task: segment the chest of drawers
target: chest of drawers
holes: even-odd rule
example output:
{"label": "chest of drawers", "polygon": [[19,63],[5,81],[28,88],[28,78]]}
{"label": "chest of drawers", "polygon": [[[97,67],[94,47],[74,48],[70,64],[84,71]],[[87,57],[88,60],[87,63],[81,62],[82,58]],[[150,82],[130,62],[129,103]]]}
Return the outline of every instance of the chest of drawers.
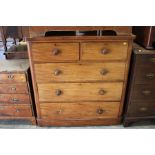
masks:
{"label": "chest of drawers", "polygon": [[28,39],[28,49],[31,67],[35,98],[37,109],[37,121],[40,126],[65,126],[98,125],[107,125],[120,123],[122,117],[122,111],[126,86],[130,56],[132,46],[133,36],[131,35],[121,36],[84,36],[42,37]]}
{"label": "chest of drawers", "polygon": [[21,121],[25,122],[26,121],[31,123],[32,124],[36,124],[33,107],[33,97],[31,97],[31,94],[32,88],[30,89],[31,84],[30,81],[30,73],[28,60],[1,60],[0,63],[0,121]]}
{"label": "chest of drawers", "polygon": [[146,50],[140,46],[136,44],[135,43],[133,49],[132,64],[129,83],[127,97],[126,101],[127,103],[126,110],[125,108],[124,126],[128,126],[129,124],[133,122],[142,120],[155,119],[155,50]]}

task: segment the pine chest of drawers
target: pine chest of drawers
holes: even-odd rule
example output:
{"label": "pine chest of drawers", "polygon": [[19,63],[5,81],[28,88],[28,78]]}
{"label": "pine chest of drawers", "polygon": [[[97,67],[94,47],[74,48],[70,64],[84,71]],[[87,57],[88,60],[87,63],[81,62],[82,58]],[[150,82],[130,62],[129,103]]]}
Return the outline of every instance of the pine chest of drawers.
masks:
{"label": "pine chest of drawers", "polygon": [[28,39],[29,56],[31,65],[33,83],[35,94],[35,98],[37,109],[37,121],[40,126],[70,126],[93,125],[103,125],[118,124],[121,120],[124,97],[126,86],[130,57],[132,45],[133,37],[131,34],[126,36],[87,36],[42,37],[32,38]]}
{"label": "pine chest of drawers", "polygon": [[32,83],[29,83],[30,77],[30,73],[28,60],[1,60],[0,63],[0,121],[4,122],[5,121],[13,121],[11,122],[18,121],[29,122],[32,124],[36,124],[33,108],[31,95],[30,84]]}
{"label": "pine chest of drawers", "polygon": [[129,126],[130,123],[139,121],[144,120],[154,120],[155,118],[155,50],[147,50],[136,44],[134,44],[133,48],[132,63],[131,68],[130,77],[126,100],[127,105],[125,109],[124,126]]}

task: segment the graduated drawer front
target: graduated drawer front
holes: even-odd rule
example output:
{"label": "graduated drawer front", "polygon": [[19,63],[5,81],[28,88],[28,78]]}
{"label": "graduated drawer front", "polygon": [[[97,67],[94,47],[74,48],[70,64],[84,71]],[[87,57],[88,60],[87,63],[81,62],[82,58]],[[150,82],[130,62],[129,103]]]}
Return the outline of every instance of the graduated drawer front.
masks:
{"label": "graduated drawer front", "polygon": [[31,46],[32,53],[32,57],[33,61],[44,62],[54,62],[74,60],[79,60],[79,44],[77,43],[33,43]]}
{"label": "graduated drawer front", "polygon": [[0,83],[13,83],[14,84],[16,82],[26,82],[26,77],[24,73],[0,73]]}
{"label": "graduated drawer front", "polygon": [[0,84],[0,94],[20,94],[18,93],[23,94],[27,94],[28,92],[27,84],[26,83],[23,83],[19,84]]}
{"label": "graduated drawer front", "polygon": [[0,94],[0,101],[1,105],[2,103],[17,104],[24,104],[22,103],[26,104],[30,104],[30,99],[28,94]]}
{"label": "graduated drawer front", "polygon": [[58,83],[39,84],[38,83],[39,101],[42,102],[46,102],[65,101],[120,101],[121,99],[123,84],[123,82],[116,82],[114,83],[62,83],[64,84]]}
{"label": "graduated drawer front", "polygon": [[31,117],[32,115],[32,110],[30,105],[11,105],[7,106],[9,105],[5,105],[1,106],[0,104],[0,116],[8,116],[23,117]]}
{"label": "graduated drawer front", "polygon": [[137,84],[135,85],[134,86],[133,91],[132,100],[137,101],[145,101],[143,100],[148,101],[155,101],[155,87],[153,83],[153,85],[151,84]]}
{"label": "graduated drawer front", "polygon": [[87,103],[45,103],[40,105],[41,109],[41,117],[44,118],[59,120],[70,119],[96,119],[102,118],[117,117],[118,115],[120,102],[107,102],[103,103],[97,102],[89,103],[85,102]]}
{"label": "graduated drawer front", "polygon": [[72,82],[77,81],[81,82],[86,81],[101,81],[124,80],[125,64],[126,63],[49,63],[45,64],[35,64],[35,69],[36,79],[38,83],[43,83],[55,81],[58,82],[65,82],[69,81]]}
{"label": "graduated drawer front", "polygon": [[114,42],[107,41],[103,42],[97,43],[99,42],[93,43],[82,43],[81,46],[81,60],[126,60],[127,58],[128,43],[126,42],[120,41]]}
{"label": "graduated drawer front", "polygon": [[127,113],[127,116],[136,117],[152,116],[154,116],[155,114],[155,102],[153,101],[154,102],[150,101],[152,102],[148,101],[139,101],[141,102],[137,101],[137,102],[132,101],[129,106],[129,109]]}

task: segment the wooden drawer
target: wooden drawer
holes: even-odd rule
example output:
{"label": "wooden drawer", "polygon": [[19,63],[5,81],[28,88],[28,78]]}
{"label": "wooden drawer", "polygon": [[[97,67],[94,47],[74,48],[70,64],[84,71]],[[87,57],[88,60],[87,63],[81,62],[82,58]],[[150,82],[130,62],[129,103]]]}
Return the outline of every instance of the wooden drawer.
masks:
{"label": "wooden drawer", "polygon": [[155,83],[155,65],[151,66],[147,66],[143,65],[141,66],[137,66],[136,68],[135,83],[138,84],[150,84]]}
{"label": "wooden drawer", "polygon": [[30,104],[30,99],[28,94],[0,94],[0,103],[4,103],[17,104]]}
{"label": "wooden drawer", "polygon": [[26,82],[26,77],[24,73],[0,73],[0,83],[9,83],[22,82]]}
{"label": "wooden drawer", "polygon": [[33,61],[44,62],[51,62],[64,61],[75,60],[79,60],[79,44],[77,43],[35,43],[31,45],[32,55]]}
{"label": "wooden drawer", "polygon": [[126,60],[127,58],[128,43],[126,42],[122,42],[124,41],[120,42],[120,41],[116,42],[112,42],[104,41],[106,42],[94,43],[82,43],[81,46],[82,51],[81,52],[81,60]]}
{"label": "wooden drawer", "polygon": [[85,103],[45,103],[40,105],[41,107],[41,117],[44,118],[59,120],[70,119],[90,119],[105,118],[109,118],[109,117],[113,118],[118,116],[120,102],[104,102],[106,103],[98,102],[87,103],[87,102]]}
{"label": "wooden drawer", "polygon": [[127,115],[128,117],[132,116],[130,117],[138,117],[151,116],[155,116],[155,102],[141,101],[139,102],[131,102],[129,106],[129,110],[128,110]]}
{"label": "wooden drawer", "polygon": [[32,111],[31,106],[27,105],[8,105],[10,106],[5,105],[1,106],[0,104],[0,116],[8,116],[23,117],[31,117],[32,115]]}
{"label": "wooden drawer", "polygon": [[123,84],[123,82],[116,82],[114,83],[62,83],[64,84],[58,83],[38,84],[39,100],[41,102],[46,102],[65,101],[120,101],[121,99]]}
{"label": "wooden drawer", "polygon": [[56,63],[48,63],[46,64],[35,64],[35,68],[36,78],[37,82],[42,83],[50,82],[54,81],[58,82],[65,81],[65,82],[70,81],[70,82],[77,81],[81,82],[84,81],[105,81],[124,80],[125,64],[126,63]]}
{"label": "wooden drawer", "polygon": [[3,94],[20,94],[18,93],[23,94],[25,93],[26,95],[28,92],[27,84],[25,83],[21,83],[23,84],[0,84],[0,93]]}
{"label": "wooden drawer", "polygon": [[154,85],[150,84],[136,84],[133,89],[133,91],[132,100],[136,101],[140,101],[138,100],[143,101],[152,101],[154,100],[155,102],[155,92]]}

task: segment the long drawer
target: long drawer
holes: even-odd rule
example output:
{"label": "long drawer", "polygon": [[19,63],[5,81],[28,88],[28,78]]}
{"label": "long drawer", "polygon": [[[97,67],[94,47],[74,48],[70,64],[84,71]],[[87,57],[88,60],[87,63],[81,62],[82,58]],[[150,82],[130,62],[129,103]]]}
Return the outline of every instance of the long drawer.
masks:
{"label": "long drawer", "polygon": [[121,99],[123,84],[123,82],[116,82],[114,83],[62,83],[64,84],[58,83],[52,83],[42,84],[38,84],[39,100],[41,102],[47,102],[66,101],[120,101]]}
{"label": "long drawer", "polygon": [[30,104],[30,101],[29,94],[0,94],[0,103],[4,103],[17,104],[24,104],[22,103],[26,104]]}
{"label": "long drawer", "polygon": [[79,60],[79,44],[77,43],[34,43],[36,44],[32,44],[31,51],[32,49],[32,57],[34,61],[41,62],[49,62],[64,61],[75,60]]}
{"label": "long drawer", "polygon": [[8,116],[23,117],[31,117],[32,115],[32,110],[30,105],[11,105],[7,106],[9,105],[5,105],[1,106],[0,104],[0,116]]}
{"label": "long drawer", "polygon": [[11,84],[0,84],[0,94],[15,94],[13,93],[20,94],[18,93],[23,94],[25,93],[26,95],[28,92],[27,84],[26,83],[22,83],[18,84],[20,83],[14,84],[15,83]]}
{"label": "long drawer", "polygon": [[120,103],[118,102],[103,102],[105,103],[100,102],[96,102],[90,103],[87,102],[83,103],[44,103],[40,105],[41,109],[41,116],[42,118],[46,118],[54,120],[55,118],[55,120],[76,119],[88,119],[107,118],[116,118],[118,115]]}
{"label": "long drawer", "polygon": [[102,42],[92,43],[90,42],[86,43],[82,43],[81,46],[81,60],[126,60],[127,58],[128,42],[118,41],[117,42],[107,41],[108,42],[104,41],[106,42]]}
{"label": "long drawer", "polygon": [[36,77],[37,82],[42,83],[50,82],[54,81],[59,82],[65,82],[69,81],[72,82],[77,81],[81,82],[86,81],[113,81],[118,80],[122,81],[124,80],[125,64],[126,63],[117,62],[119,63],[54,63],[38,64],[34,64]]}

